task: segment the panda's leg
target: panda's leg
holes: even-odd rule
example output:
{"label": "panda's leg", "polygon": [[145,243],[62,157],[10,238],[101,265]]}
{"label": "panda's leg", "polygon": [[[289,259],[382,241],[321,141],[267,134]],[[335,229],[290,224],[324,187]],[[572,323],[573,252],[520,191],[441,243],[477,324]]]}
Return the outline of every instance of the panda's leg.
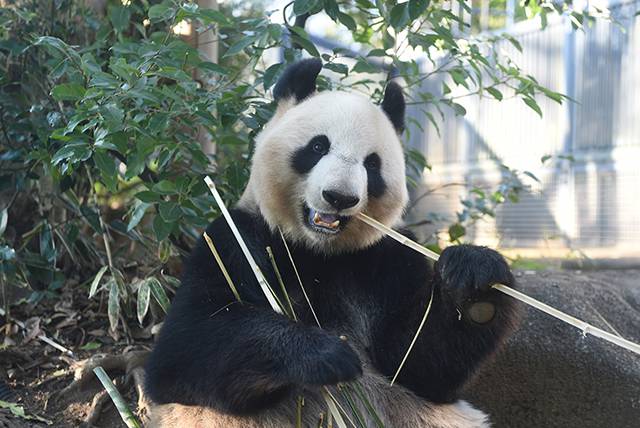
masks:
{"label": "panda's leg", "polygon": [[[397,384],[391,386],[388,378],[372,369],[365,368],[364,374],[359,382],[377,412],[385,427],[430,428],[486,428],[490,427],[487,414],[473,407],[468,403],[461,400],[448,404],[439,404],[428,401],[402,386]],[[373,421],[369,421],[368,426],[374,426]]]}
{"label": "panda's leg", "polygon": [[187,406],[175,403],[151,406],[149,421],[146,425],[147,428],[287,428],[295,428],[298,410],[298,397],[303,397],[301,412],[303,427],[317,427],[322,417],[326,421],[327,406],[318,388],[303,388],[291,393],[281,402],[271,408],[262,411],[254,415],[241,416],[225,413],[209,407],[197,406]]}

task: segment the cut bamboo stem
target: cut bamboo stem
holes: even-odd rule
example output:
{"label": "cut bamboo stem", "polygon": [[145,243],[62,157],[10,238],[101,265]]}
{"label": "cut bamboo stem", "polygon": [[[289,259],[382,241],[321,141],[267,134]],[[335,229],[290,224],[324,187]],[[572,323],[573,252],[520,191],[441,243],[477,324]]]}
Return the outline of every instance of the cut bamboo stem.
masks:
{"label": "cut bamboo stem", "polygon": [[432,287],[430,299],[426,308],[425,313],[413,338],[404,356],[393,377],[391,381],[390,385],[393,386],[403,367],[416,342],[418,337],[422,330],[430,312],[432,306],[434,294],[434,287]]}
{"label": "cut bamboo stem", "polygon": [[109,377],[102,367],[99,366],[92,369],[109,395],[122,419],[128,428],[142,428],[141,424],[140,424],[126,404],[122,396]]}
{"label": "cut bamboo stem", "polygon": [[206,176],[204,180],[213,196],[219,208],[238,243],[254,274],[266,298],[274,311],[283,315],[283,311],[278,304],[264,276],[248,248],[234,222],[224,202],[219,194],[213,181],[210,177]]}
{"label": "cut bamboo stem", "polygon": [[288,245],[282,231],[278,229],[281,238],[295,273],[297,279],[302,291],[305,298],[314,318],[319,328],[321,328],[321,325],[309,297],[303,284],[300,276],[294,261]]}
{"label": "cut bamboo stem", "polygon": [[203,236],[208,246],[224,276],[229,286],[237,301],[242,302],[239,294],[219,254],[212,240],[206,232],[204,232]]}
{"label": "cut bamboo stem", "polygon": [[[493,284],[493,288],[539,310],[581,330],[584,336],[589,334],[598,337],[623,348],[631,351],[640,354],[640,345],[605,331],[565,313],[503,284]],[[438,260],[439,255],[372,218],[361,213],[356,216],[362,221],[404,245],[420,253],[433,260]]]}

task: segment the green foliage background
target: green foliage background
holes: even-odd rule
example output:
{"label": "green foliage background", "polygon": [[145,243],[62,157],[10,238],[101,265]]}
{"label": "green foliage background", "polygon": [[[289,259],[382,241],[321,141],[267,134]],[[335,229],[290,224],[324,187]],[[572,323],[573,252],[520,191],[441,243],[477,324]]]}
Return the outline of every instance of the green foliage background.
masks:
{"label": "green foliage background", "polygon": [[[263,4],[227,1],[217,10],[206,10],[189,1],[109,1],[104,17],[76,0],[16,1],[7,1],[0,11],[0,282],[30,288],[32,301],[57,295],[62,287],[80,286],[92,296],[108,296],[108,314],[114,332],[123,316],[144,322],[150,306],[167,310],[170,292],[177,287],[176,265],[205,225],[218,215],[202,179],[211,174],[229,204],[238,199],[247,180],[253,138],[274,112],[269,92],[285,65],[305,55],[321,55],[300,22],[307,16],[325,13],[364,47],[361,55],[340,48],[320,56],[337,78],[321,80],[321,89],[360,90],[380,99],[386,79],[377,80],[382,62],[404,80],[410,101],[437,127],[446,108],[462,115],[466,112],[451,94],[454,86],[465,87],[469,94],[496,98],[517,97],[541,115],[535,96],[543,95],[562,103],[564,97],[543,87],[495,48],[506,41],[521,49],[517,41],[507,35],[474,36],[461,16],[440,0],[376,1],[297,0],[286,5],[284,25],[272,22]],[[448,229],[451,241],[463,239],[467,225],[485,215],[494,215],[495,207],[506,200],[515,200],[522,185],[519,173],[504,166],[504,181],[496,190],[475,189]],[[216,64],[203,58],[190,38],[175,35],[170,27],[186,19],[201,32],[214,30],[220,44],[221,58]],[[414,60],[400,60],[400,55],[408,48],[421,48],[433,63],[432,71],[424,74]],[[540,6],[534,0],[520,8],[533,15],[551,12],[574,13],[569,6]],[[449,76],[439,94],[423,92],[420,83],[440,73]],[[406,150],[411,178],[429,166],[419,152]],[[284,61],[265,68],[263,54],[269,48],[282,48]],[[202,147],[203,134],[216,143],[216,154],[207,154]],[[455,3],[455,10],[471,11],[465,2]],[[412,123],[408,132],[419,132],[420,123]],[[350,65],[341,60],[350,56]]]}

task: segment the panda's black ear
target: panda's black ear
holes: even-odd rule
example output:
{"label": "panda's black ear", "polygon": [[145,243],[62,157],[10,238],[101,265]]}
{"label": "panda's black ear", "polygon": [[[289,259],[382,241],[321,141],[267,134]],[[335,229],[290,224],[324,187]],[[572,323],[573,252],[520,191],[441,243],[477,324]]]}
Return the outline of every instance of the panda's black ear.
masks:
{"label": "panda's black ear", "polygon": [[276,102],[293,97],[295,97],[296,102],[300,102],[313,93],[316,89],[316,79],[322,68],[322,61],[316,58],[312,58],[299,61],[287,67],[274,88],[274,97]]}
{"label": "panda's black ear", "polygon": [[390,81],[386,87],[384,97],[381,105],[383,110],[392,123],[398,134],[400,134],[404,131],[405,125],[405,101],[402,89],[397,83]]}

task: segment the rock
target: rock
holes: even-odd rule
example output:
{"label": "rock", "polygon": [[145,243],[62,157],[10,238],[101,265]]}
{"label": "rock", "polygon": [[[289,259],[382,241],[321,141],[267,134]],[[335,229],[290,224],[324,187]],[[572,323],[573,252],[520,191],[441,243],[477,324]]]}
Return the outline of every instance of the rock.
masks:
{"label": "rock", "polygon": [[[533,308],[523,306],[523,316],[519,327],[495,358],[486,364],[466,389],[464,397],[490,415],[495,428],[501,427],[630,428],[640,426],[640,355],[616,346],[593,336],[584,337],[581,331]],[[573,272],[556,271],[548,275],[527,275],[519,277],[519,287],[523,292],[565,312],[609,332],[615,332],[636,343],[640,343],[640,270],[617,270],[584,272],[579,277]]]}

